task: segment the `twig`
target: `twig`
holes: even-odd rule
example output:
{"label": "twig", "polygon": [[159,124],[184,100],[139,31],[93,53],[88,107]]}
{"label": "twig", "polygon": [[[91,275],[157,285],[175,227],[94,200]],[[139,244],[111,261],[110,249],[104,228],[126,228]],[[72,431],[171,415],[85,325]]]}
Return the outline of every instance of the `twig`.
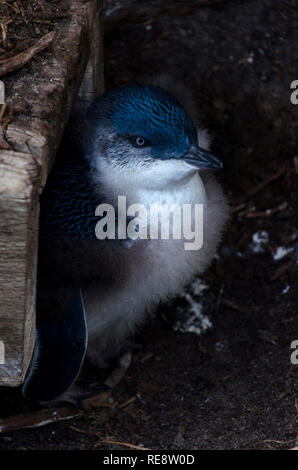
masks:
{"label": "twig", "polygon": [[285,444],[290,443],[296,441],[296,439],[297,438],[286,441],[282,441],[270,439],[265,440],[262,442],[269,442],[267,443],[271,442],[281,444]]}
{"label": "twig", "polygon": [[224,298],[222,298],[220,304],[221,302],[221,305],[225,306],[232,309],[243,313],[247,313],[247,309],[246,309],[241,306],[240,306],[231,300]]}
{"label": "twig", "polygon": [[51,44],[56,36],[56,32],[52,31],[41,38],[31,47],[13,57],[0,61],[0,77],[22,67],[28,62],[37,54],[43,50]]}
{"label": "twig", "polygon": [[[135,445],[127,442],[120,441],[116,441],[109,439],[101,438],[100,441],[101,444],[105,444],[118,445],[124,446],[130,448],[130,449],[141,450],[145,451],[146,450],[151,450],[151,449],[140,446]],[[93,447],[98,447],[99,444],[97,444]]]}
{"label": "twig", "polygon": [[27,23],[26,18],[25,12],[22,2],[22,0],[17,0],[17,2],[18,8],[25,22]]}
{"label": "twig", "polygon": [[137,396],[133,396],[122,404],[117,407],[120,409],[122,409],[126,407],[132,403],[137,400],[138,397]]}
{"label": "twig", "polygon": [[256,211],[247,212],[244,217],[251,218],[266,217],[270,217],[278,212],[282,211],[283,210],[287,207],[287,203],[285,202],[284,202],[273,208],[258,212]]}
{"label": "twig", "polygon": [[36,19],[32,19],[33,24],[34,23],[41,24],[51,25],[52,23],[52,22],[48,20]]}
{"label": "twig", "polygon": [[245,202],[248,198],[254,196],[272,182],[280,178],[284,173],[287,167],[283,167],[280,169],[275,173],[261,183],[254,187],[249,190],[245,196],[237,201],[237,205],[233,208],[232,207],[232,212],[236,212],[242,209]]}
{"label": "twig", "polygon": [[[0,420],[0,433],[7,433],[23,429],[41,427],[48,424],[80,417],[86,413],[81,409],[65,406],[28,413],[9,416]],[[84,409],[88,411],[95,407],[107,406],[110,397],[114,388],[119,384],[123,377],[131,362],[131,352],[129,351],[121,357],[119,367],[114,370],[106,380],[105,383],[109,388],[109,390],[87,399],[83,400],[82,404]]]}
{"label": "twig", "polygon": [[80,429],[74,426],[70,426],[70,430],[71,429],[79,433],[81,433],[98,437],[99,441],[98,443],[94,445],[94,447],[98,447],[100,445],[105,443],[108,444],[125,446],[126,447],[137,450],[151,450],[151,449],[140,446],[135,445],[128,442],[118,441],[116,441],[107,437],[108,438],[105,438],[101,437],[100,433],[96,431]]}
{"label": "twig", "polygon": [[245,209],[246,205],[245,203],[240,203],[240,204],[231,208],[231,212],[233,213],[241,211],[243,209]]}
{"label": "twig", "polygon": [[0,0],[0,4],[4,5],[11,8],[12,9],[17,13],[19,13],[19,11],[15,6],[10,4],[6,1]]}
{"label": "twig", "polygon": [[2,37],[2,41],[4,48],[6,44],[7,33],[7,29],[6,24],[2,23],[1,22]]}
{"label": "twig", "polygon": [[287,167],[283,167],[274,174],[269,177],[269,178],[265,180],[261,183],[248,191],[248,195],[251,196],[253,196],[259,192],[263,189],[269,184],[274,181],[280,178],[285,171]]}
{"label": "twig", "polygon": [[62,407],[55,409],[47,409],[30,413],[27,413],[9,416],[0,420],[0,433],[7,433],[17,431],[23,429],[41,427],[51,423],[53,423],[82,416],[85,412],[82,410],[69,407]]}
{"label": "twig", "polygon": [[119,384],[126,372],[131,362],[132,355],[131,354],[131,350],[121,357],[119,366],[111,373],[104,383],[109,389],[109,390],[101,393],[92,397],[83,400],[83,405],[86,410],[99,407],[103,406],[107,403],[113,389]]}
{"label": "twig", "polygon": [[21,0],[17,0],[17,5],[25,23],[28,23],[28,20],[27,20],[25,12],[23,7],[22,2]]}
{"label": "twig", "polygon": [[279,267],[275,273],[271,278],[271,281],[273,281],[279,278],[283,275],[294,265],[296,260],[296,256],[293,256],[291,260],[287,263]]}

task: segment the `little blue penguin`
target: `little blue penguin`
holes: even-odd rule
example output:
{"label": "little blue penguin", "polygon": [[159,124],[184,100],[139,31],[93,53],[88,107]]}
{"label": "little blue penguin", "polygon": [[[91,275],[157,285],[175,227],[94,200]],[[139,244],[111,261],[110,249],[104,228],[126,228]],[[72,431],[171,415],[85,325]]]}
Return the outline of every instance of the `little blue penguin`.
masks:
{"label": "little blue penguin", "polygon": [[[121,353],[125,344],[157,304],[179,294],[194,275],[201,274],[212,260],[229,216],[228,202],[221,187],[213,176],[213,171],[222,168],[222,163],[209,150],[209,136],[196,115],[188,91],[168,77],[164,76],[147,83],[123,86],[99,96],[90,106],[88,110],[77,115],[65,135],[46,186],[41,196],[36,315],[36,342],[31,364],[23,386],[23,395],[29,399],[42,402],[67,398],[74,385],[85,357],[95,366],[101,368],[107,367],[112,359]],[[185,250],[185,238],[155,238],[121,237],[99,239],[96,234],[96,226],[99,220],[95,209],[103,203],[115,208],[115,233],[120,230],[118,222],[123,216],[117,205],[119,196],[125,196],[127,205],[141,204],[149,210],[152,205],[160,212],[164,206],[201,204],[203,208],[203,243],[201,249]],[[136,234],[150,223],[150,218],[144,217],[135,228]]]}

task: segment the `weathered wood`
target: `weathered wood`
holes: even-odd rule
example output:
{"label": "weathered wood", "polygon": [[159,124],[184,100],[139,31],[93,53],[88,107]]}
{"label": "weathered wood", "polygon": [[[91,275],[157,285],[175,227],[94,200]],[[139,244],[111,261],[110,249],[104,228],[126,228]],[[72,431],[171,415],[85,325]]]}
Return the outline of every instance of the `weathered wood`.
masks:
{"label": "weathered wood", "polygon": [[44,186],[73,103],[78,91],[81,100],[88,102],[103,91],[102,51],[101,0],[77,0],[71,2],[69,22],[55,27],[56,35],[52,46],[40,54],[15,76],[14,72],[3,79],[7,91],[6,100],[9,108],[14,110],[14,118],[5,131],[5,137],[12,150],[0,150],[0,343],[5,345],[5,364],[0,364],[0,385],[16,386],[23,382],[33,349],[35,322],[35,297],[39,206],[38,197]]}
{"label": "weathered wood", "polygon": [[0,332],[0,338],[4,345],[5,361],[0,367],[1,375],[1,382],[4,384],[17,385],[27,367],[31,356],[34,337],[34,303],[36,268],[36,255],[38,218],[38,185],[40,178],[40,173],[35,161],[30,154],[25,154],[2,150],[0,160],[0,277],[1,281],[0,290],[1,303],[0,308],[1,315]]}
{"label": "weathered wood", "polygon": [[[90,8],[88,12],[89,16],[88,20],[90,25],[90,29],[93,33],[92,37],[90,37],[91,49],[89,59],[80,89],[78,95],[80,101],[91,103],[97,96],[103,92],[103,88],[104,78],[103,74],[104,70],[103,51],[103,25],[101,21],[102,9],[102,5],[100,1],[94,15]],[[100,28],[98,28],[98,24],[102,24]]]}

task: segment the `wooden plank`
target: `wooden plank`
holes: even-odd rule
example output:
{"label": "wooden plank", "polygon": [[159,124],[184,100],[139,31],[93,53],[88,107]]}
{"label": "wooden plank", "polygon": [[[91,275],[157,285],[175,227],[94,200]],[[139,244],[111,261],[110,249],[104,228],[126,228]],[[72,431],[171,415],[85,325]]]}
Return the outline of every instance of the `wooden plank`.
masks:
{"label": "wooden plank", "polygon": [[34,341],[35,319],[35,299],[39,205],[38,200],[39,195],[46,182],[47,176],[52,164],[72,106],[78,91],[80,100],[86,104],[103,91],[102,30],[102,0],[76,0],[71,2],[69,10],[71,14],[68,24],[58,25],[55,29],[57,34],[50,49],[41,53],[37,60],[33,60],[23,73],[13,73],[2,79],[8,92],[6,99],[9,108],[14,110],[13,120],[5,129],[5,137],[12,150],[0,150],[0,344],[5,346],[5,363],[0,365],[0,385],[16,386],[22,383],[31,358]]}
{"label": "wooden plank", "polygon": [[30,154],[25,154],[8,151],[2,151],[0,157],[0,280],[0,297],[1,301],[0,310],[1,317],[0,328],[0,338],[5,349],[4,364],[0,365],[1,379],[2,384],[16,385],[23,379],[25,371],[28,366],[32,351],[34,336],[35,321],[34,308],[36,273],[37,236],[38,218],[38,190],[40,178],[40,173],[35,161]]}

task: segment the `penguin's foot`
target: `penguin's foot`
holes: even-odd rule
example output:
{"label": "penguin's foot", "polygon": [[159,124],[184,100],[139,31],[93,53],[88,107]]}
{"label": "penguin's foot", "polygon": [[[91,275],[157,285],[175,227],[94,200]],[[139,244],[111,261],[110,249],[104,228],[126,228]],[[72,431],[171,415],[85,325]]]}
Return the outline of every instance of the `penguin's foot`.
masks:
{"label": "penguin's foot", "polygon": [[95,344],[88,347],[86,356],[87,360],[91,363],[91,365],[99,369],[106,369],[116,365],[122,356],[128,351],[141,349],[142,345],[134,342],[134,341],[129,339],[125,339],[120,343],[111,345],[105,348],[106,349],[97,348]]}
{"label": "penguin's foot", "polygon": [[84,406],[83,401],[86,399],[96,395],[101,392],[106,392],[109,388],[107,385],[103,384],[96,383],[85,386],[76,384],[72,385],[68,390],[54,399],[49,401],[39,401],[40,404],[48,408],[52,408],[66,404],[70,404],[85,411],[88,411]]}

